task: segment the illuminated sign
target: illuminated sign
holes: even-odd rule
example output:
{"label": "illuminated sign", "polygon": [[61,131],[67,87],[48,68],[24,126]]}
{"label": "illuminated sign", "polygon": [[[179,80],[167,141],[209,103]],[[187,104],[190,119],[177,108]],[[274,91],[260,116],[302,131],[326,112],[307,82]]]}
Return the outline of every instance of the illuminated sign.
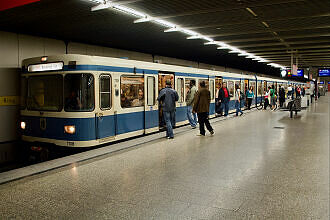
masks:
{"label": "illuminated sign", "polygon": [[287,70],[287,74],[289,77],[293,76],[297,77],[295,76],[299,77],[303,77],[304,75],[304,70],[302,69],[298,69],[297,71],[297,75],[293,75],[291,74],[291,70]]}
{"label": "illuminated sign", "polygon": [[318,74],[320,77],[323,76],[330,76],[330,69],[318,69]]}
{"label": "illuminated sign", "polygon": [[322,82],[319,82],[319,84],[324,84],[324,81],[320,81]]}
{"label": "illuminated sign", "polygon": [[28,68],[28,72],[38,72],[47,71],[62,70],[63,68],[63,62],[57,62],[55,63],[49,63],[41,64],[29,65]]}

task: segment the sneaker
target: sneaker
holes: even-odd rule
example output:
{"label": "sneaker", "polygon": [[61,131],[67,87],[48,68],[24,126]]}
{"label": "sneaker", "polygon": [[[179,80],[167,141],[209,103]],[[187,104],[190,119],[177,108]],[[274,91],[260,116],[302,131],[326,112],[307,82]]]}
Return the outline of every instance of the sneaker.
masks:
{"label": "sneaker", "polygon": [[167,139],[174,139],[174,137],[167,137]]}
{"label": "sneaker", "polygon": [[243,112],[241,112],[240,115],[241,117],[243,114]]}
{"label": "sneaker", "polygon": [[204,136],[206,135],[200,134],[195,135],[198,136]]}
{"label": "sneaker", "polygon": [[192,129],[196,129],[198,127],[196,126],[191,126]]}
{"label": "sneaker", "polygon": [[210,130],[210,134],[213,135],[215,135],[213,134],[215,133],[213,129],[211,132]]}

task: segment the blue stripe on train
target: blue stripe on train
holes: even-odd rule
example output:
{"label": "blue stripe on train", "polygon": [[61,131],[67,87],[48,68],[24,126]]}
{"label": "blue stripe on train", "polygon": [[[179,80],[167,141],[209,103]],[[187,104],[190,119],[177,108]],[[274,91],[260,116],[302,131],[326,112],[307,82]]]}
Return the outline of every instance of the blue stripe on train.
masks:
{"label": "blue stripe on train", "polygon": [[[52,139],[72,141],[85,141],[94,140],[98,138],[103,138],[135,131],[157,127],[158,127],[158,110],[151,111],[127,113],[123,114],[104,116],[100,119],[96,117],[88,118],[66,118],[46,117],[26,116],[22,116],[21,120],[26,122],[26,129],[22,131],[22,135]],[[187,106],[176,108],[176,122],[181,122],[187,120]],[[64,125],[74,125],[76,129],[75,134],[68,134],[64,132]],[[46,120],[46,129],[42,130],[40,127],[40,120],[41,118]],[[215,108],[215,103],[210,103],[210,114],[214,114]]]}

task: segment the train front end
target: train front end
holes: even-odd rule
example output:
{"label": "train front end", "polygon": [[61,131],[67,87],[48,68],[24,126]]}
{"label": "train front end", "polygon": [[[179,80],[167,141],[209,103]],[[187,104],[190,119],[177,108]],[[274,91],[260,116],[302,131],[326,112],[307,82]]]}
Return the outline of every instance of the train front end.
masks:
{"label": "train front end", "polygon": [[94,91],[94,75],[89,72],[81,71],[76,71],[74,65],[76,61],[70,61],[70,56],[65,59],[60,57],[44,57],[27,59],[23,61],[21,83],[21,119],[20,124],[22,141],[32,149],[37,151],[49,146],[78,147],[86,147],[96,145],[95,134]]}

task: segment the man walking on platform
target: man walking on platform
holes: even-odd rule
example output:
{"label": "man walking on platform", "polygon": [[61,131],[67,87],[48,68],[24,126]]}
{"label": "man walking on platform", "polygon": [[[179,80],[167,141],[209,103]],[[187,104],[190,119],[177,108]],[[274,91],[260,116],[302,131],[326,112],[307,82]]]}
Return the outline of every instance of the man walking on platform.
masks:
{"label": "man walking on platform", "polygon": [[228,115],[229,107],[229,102],[230,98],[228,89],[226,88],[226,84],[224,81],[222,88],[220,89],[218,99],[221,105],[220,110],[220,114],[221,116],[224,108],[225,113],[224,116],[227,116]]}
{"label": "man walking on platform", "polygon": [[160,102],[163,109],[163,114],[167,129],[166,136],[169,140],[174,138],[173,129],[174,125],[175,127],[175,113],[176,107],[175,103],[179,98],[177,92],[173,89],[171,87],[171,80],[167,79],[169,80],[166,80],[166,87],[161,90],[157,99]]}
{"label": "man walking on platform", "polygon": [[197,91],[197,89],[195,85],[195,80],[191,80],[189,85],[190,87],[189,91],[188,92],[186,97],[187,111],[187,116],[190,124],[192,128],[196,128],[197,124],[197,118],[196,113],[193,113],[192,110],[194,102],[195,95]]}
{"label": "man walking on platform", "polygon": [[205,123],[206,127],[212,136],[214,133],[214,131],[210,124],[208,119],[210,102],[211,101],[210,92],[206,87],[205,81],[203,81],[199,83],[201,88],[197,93],[195,99],[193,110],[195,112],[197,112],[199,125],[200,130],[200,134],[197,135],[200,136],[205,136],[205,130],[204,125]]}

